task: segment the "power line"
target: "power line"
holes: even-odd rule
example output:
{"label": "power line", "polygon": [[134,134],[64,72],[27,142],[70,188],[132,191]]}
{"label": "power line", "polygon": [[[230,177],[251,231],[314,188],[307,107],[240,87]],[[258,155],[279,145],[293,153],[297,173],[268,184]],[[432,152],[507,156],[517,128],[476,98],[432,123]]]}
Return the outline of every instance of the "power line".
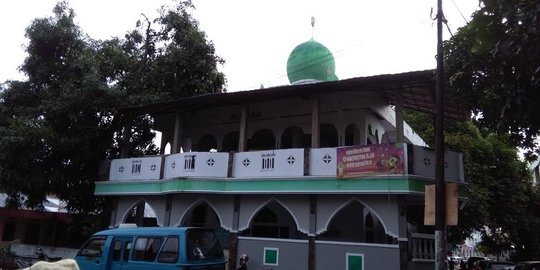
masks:
{"label": "power line", "polygon": [[451,0],[454,6],[457,10],[466,23],[468,24],[469,22],[465,17],[457,5],[454,0]]}

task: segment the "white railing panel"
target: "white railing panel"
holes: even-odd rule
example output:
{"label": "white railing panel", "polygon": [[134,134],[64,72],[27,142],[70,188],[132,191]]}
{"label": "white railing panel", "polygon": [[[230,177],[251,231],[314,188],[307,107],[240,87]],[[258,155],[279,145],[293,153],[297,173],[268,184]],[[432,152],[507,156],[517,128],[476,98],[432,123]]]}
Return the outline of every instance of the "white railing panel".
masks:
{"label": "white railing panel", "polygon": [[337,152],[336,148],[318,148],[314,149],[310,149],[309,164],[309,175],[314,176],[337,176],[337,171],[336,166]]}
{"label": "white railing panel", "polygon": [[[413,145],[413,174],[418,175],[435,178],[435,150],[431,148]],[[445,160],[445,167],[444,172],[445,180],[464,181],[464,175],[463,158],[462,154],[454,151],[446,150],[444,158]]]}
{"label": "white railing panel", "polygon": [[165,158],[164,175],[164,179],[170,179],[180,177],[227,177],[228,163],[229,153],[207,152],[189,152],[187,153],[182,153],[169,155]]}
{"label": "white railing panel", "polygon": [[300,177],[304,175],[304,149],[286,149],[282,150],[271,150],[265,151],[243,152],[237,153],[234,155],[233,176],[237,178],[254,177]]}
{"label": "white railing panel", "polygon": [[111,161],[111,165],[110,169],[109,178],[110,181],[138,180],[159,180],[160,178],[162,156],[157,157],[143,157],[139,158],[119,159],[115,159]]}

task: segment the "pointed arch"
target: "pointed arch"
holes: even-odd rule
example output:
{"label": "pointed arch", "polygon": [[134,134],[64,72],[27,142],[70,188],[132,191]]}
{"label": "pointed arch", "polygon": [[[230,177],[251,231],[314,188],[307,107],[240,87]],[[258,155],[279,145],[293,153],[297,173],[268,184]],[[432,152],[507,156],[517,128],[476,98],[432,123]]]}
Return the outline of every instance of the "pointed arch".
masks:
{"label": "pointed arch", "polygon": [[[178,221],[179,222],[175,224],[175,226],[179,226],[186,223],[187,221],[188,216],[192,218],[193,218],[194,211],[201,205],[207,205],[212,210],[216,217],[217,223],[216,225],[219,225],[219,228],[223,228],[222,221],[222,219],[219,213],[216,209],[206,198],[202,197],[200,198],[194,202],[188,207],[186,209]],[[202,223],[206,223],[206,220],[202,222]],[[201,222],[196,222],[199,223]]]}
{"label": "pointed arch", "polygon": [[[143,210],[143,217],[142,224],[136,224],[139,226],[145,227],[160,226],[164,226],[156,214],[156,208],[151,205],[145,198],[140,198],[130,205],[130,206],[122,215],[122,223],[137,223],[136,217],[136,213]],[[142,210],[136,209],[144,202],[144,209]]]}
{"label": "pointed arch", "polygon": [[214,229],[217,236],[223,248],[229,248],[229,239],[231,228],[224,226],[223,220],[223,212],[219,212],[218,210],[220,206],[216,203],[213,204],[210,202],[212,198],[203,197],[187,195],[180,204],[180,207],[173,207],[173,211],[172,216],[174,216],[174,222],[171,223],[171,226],[178,226],[201,227]]}
{"label": "pointed arch", "polygon": [[[368,210],[368,212],[376,217],[374,220],[376,224],[380,224],[383,229],[385,234],[393,237],[398,239],[398,235],[395,234],[388,230],[387,226],[382,218],[382,216],[371,207],[358,198],[354,197],[346,201],[334,210],[327,220],[323,228],[317,231],[317,236],[327,231],[329,227],[335,216],[339,214],[344,208],[355,202],[361,204],[364,208]],[[363,222],[365,222],[364,215],[363,218]]]}
{"label": "pointed arch", "polygon": [[[258,206],[249,216],[249,221],[246,227],[239,228],[239,231],[243,231],[243,235],[247,236],[262,237],[295,239],[307,237],[307,231],[301,229],[297,218],[289,207],[278,199],[274,197],[272,197]],[[271,221],[274,216],[277,220]]]}

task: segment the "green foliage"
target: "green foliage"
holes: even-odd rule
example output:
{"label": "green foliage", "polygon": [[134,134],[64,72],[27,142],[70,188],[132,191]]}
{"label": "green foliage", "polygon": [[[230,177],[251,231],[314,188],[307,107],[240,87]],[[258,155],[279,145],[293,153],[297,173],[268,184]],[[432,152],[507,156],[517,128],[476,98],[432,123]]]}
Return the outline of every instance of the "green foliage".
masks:
{"label": "green foliage", "polygon": [[483,126],[500,132],[504,134],[509,133],[512,141],[516,144],[528,149],[530,156],[538,147],[535,140],[540,129],[540,114],[536,113],[536,106],[540,101],[540,6],[537,1],[525,0],[483,0],[480,10],[475,13],[470,23],[460,29],[456,35],[444,44],[445,52],[444,58],[445,66],[445,72],[448,76],[450,85],[463,97],[468,108],[477,114],[479,123]]}
{"label": "green foliage", "polygon": [[180,2],[174,9],[161,8],[160,17],[152,21],[143,15],[142,21],[137,21],[137,29],[126,34],[124,40],[116,39],[103,42],[99,51],[99,55],[103,60],[101,67],[108,81],[115,84],[114,88],[119,92],[125,105],[130,106],[181,98],[196,95],[221,92],[225,81],[224,75],[217,70],[217,66],[225,62],[215,54],[214,44],[206,40],[206,34],[199,30],[197,21],[192,18],[188,11],[192,6],[190,2]]}
{"label": "green foliage", "polygon": [[[225,81],[223,74],[217,71],[217,65],[224,62],[214,54],[214,48],[188,12],[192,5],[188,2],[183,2],[171,9],[163,8],[160,17],[152,21],[147,19],[122,39],[118,38],[103,41],[91,40],[74,22],[75,14],[65,1],[56,4],[51,17],[35,19],[25,31],[29,42],[26,48],[28,54],[20,69],[29,77],[26,81],[9,81],[2,85],[0,96],[0,191],[9,195],[8,206],[39,209],[46,196],[52,193],[67,202],[70,211],[81,219],[76,221],[78,233],[86,233],[92,230],[91,223],[103,225],[109,217],[108,201],[103,197],[96,197],[92,194],[101,162],[107,159],[120,157],[120,144],[125,140],[130,140],[129,155],[134,156],[157,153],[157,148],[152,142],[154,135],[152,131],[153,120],[149,115],[135,116],[122,116],[117,113],[119,108],[139,105],[199,94],[221,92]],[[96,222],[95,217],[102,218]]]}
{"label": "green foliage", "polygon": [[[531,176],[526,163],[520,160],[517,154],[517,150],[512,144],[508,137],[484,130],[478,129],[472,121],[460,123],[447,120],[445,124],[445,142],[447,147],[463,154],[468,197],[467,202],[463,210],[459,212],[458,226],[448,228],[449,242],[459,244],[474,231],[482,232],[483,238],[483,248],[497,254],[510,249],[511,245],[526,245],[528,249],[518,252],[523,257],[522,252],[539,252],[530,243],[539,243],[539,235],[536,231],[540,218],[538,204],[535,193],[531,185]],[[404,118],[420,136],[431,141],[434,134],[429,127],[433,121],[429,121],[430,116],[421,113],[407,111]]]}
{"label": "green foliage", "polygon": [[[538,190],[532,189],[528,183],[529,174],[525,165],[516,159],[515,150],[512,146],[520,146],[527,150],[526,157],[532,158],[539,149],[536,141],[540,128],[540,115],[535,111],[540,99],[540,5],[537,1],[523,0],[481,0],[481,9],[474,14],[472,20],[453,37],[444,44],[445,52],[444,58],[445,70],[451,86],[464,100],[467,108],[472,110],[476,115],[474,119],[479,126],[504,135],[496,135],[479,129],[477,138],[450,135],[447,139],[450,145],[458,143],[463,150],[466,162],[470,194],[474,194],[470,202],[473,207],[477,208],[471,218],[478,218],[477,225],[486,225],[488,229],[480,228],[484,235],[483,248],[494,251],[500,248],[507,248],[510,242],[514,248],[516,259],[530,259],[540,254],[540,235],[534,230],[539,226],[540,218],[538,199]],[[491,233],[503,230],[496,240]]]}

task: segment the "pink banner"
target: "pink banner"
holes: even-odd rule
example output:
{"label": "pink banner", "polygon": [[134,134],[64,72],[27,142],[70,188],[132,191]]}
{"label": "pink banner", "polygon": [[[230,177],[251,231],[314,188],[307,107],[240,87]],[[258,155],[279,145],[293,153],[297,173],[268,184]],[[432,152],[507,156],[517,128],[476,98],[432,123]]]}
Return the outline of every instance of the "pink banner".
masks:
{"label": "pink banner", "polygon": [[405,156],[406,148],[406,144],[378,144],[376,145],[355,146],[345,147],[341,147],[337,149],[337,174],[338,178],[348,178],[372,175],[397,174],[405,174],[405,164],[406,160]]}

